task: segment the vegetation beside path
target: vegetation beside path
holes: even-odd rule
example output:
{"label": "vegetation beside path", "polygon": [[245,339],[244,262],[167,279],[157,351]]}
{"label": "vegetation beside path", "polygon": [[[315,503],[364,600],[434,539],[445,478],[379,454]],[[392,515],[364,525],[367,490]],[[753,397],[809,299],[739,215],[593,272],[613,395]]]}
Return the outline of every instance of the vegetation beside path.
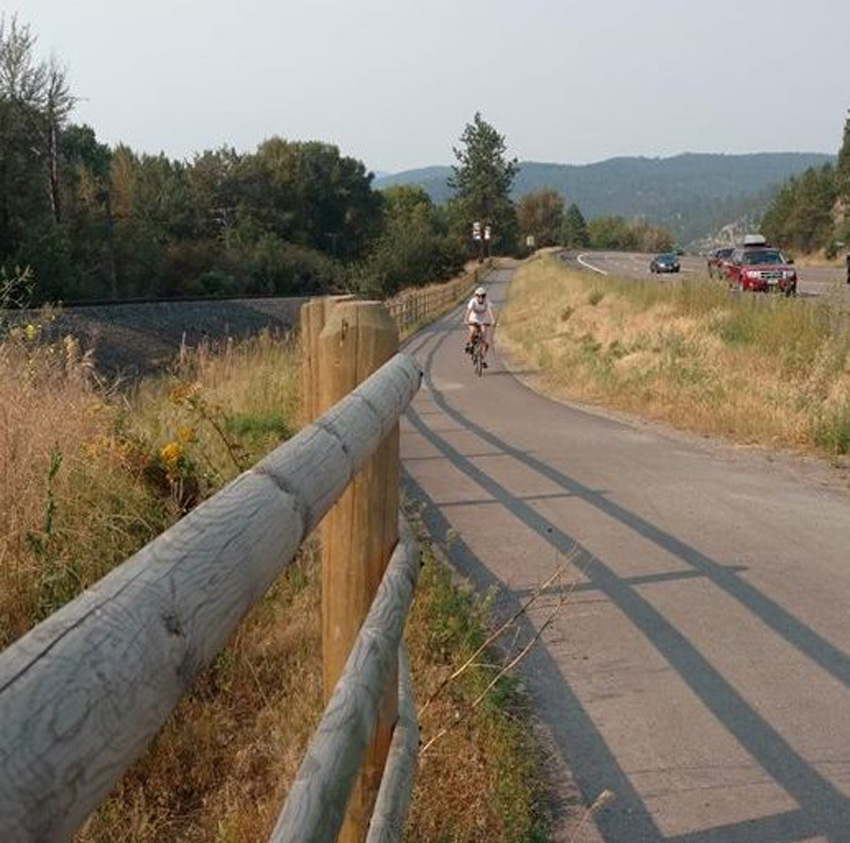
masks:
{"label": "vegetation beside path", "polygon": [[[294,431],[299,408],[297,346],[287,338],[268,335],[184,354],[167,374],[142,381],[130,394],[103,387],[73,339],[52,346],[37,342],[37,324],[10,329],[0,345],[0,650],[114,567]],[[154,742],[76,838],[77,843],[187,843],[194,842],[245,843],[266,840],[321,710],[319,600],[315,544],[308,544],[295,564],[280,576],[211,667],[198,680]],[[444,689],[422,718],[425,742],[446,726],[454,726],[424,754],[413,803],[408,839],[419,841],[542,841],[535,759],[515,683],[503,678],[478,706],[471,705],[494,676],[485,657]],[[426,547],[425,566],[407,632],[420,706],[484,641],[485,605],[457,589],[440,555]]]}
{"label": "vegetation beside path", "polygon": [[776,446],[836,457],[850,453],[850,317],[828,304],[753,295],[731,296],[724,287],[699,280],[637,281],[589,275],[567,267],[551,256],[528,262],[517,271],[500,319],[500,344],[518,365],[539,371],[541,388],[555,396],[604,405],[658,419],[692,431],[726,437],[740,443]]}

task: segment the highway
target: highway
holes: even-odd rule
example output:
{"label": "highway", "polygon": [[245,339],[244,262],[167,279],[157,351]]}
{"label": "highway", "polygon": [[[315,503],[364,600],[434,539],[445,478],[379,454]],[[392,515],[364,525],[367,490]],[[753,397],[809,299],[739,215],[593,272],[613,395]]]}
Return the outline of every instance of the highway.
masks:
{"label": "highway", "polygon": [[[591,252],[565,251],[560,254],[566,262],[599,274],[630,278],[646,278],[655,277],[668,278],[681,276],[671,275],[652,276],[649,271],[649,266],[654,254],[619,252]],[[799,294],[806,296],[828,296],[836,293],[843,297],[847,295],[845,288],[846,272],[843,268],[812,267],[797,266]],[[707,266],[705,258],[694,256],[682,256],[680,260],[682,277],[703,277],[708,280]],[[720,284],[725,283],[716,278],[713,283]]]}
{"label": "highway", "polygon": [[[555,821],[554,840],[581,843],[765,843],[850,840],[850,493],[838,470],[819,462],[723,444],[648,423],[545,399],[524,383],[534,373],[511,374],[495,346],[486,376],[476,379],[463,349],[459,310],[418,334],[408,347],[425,369],[423,387],[401,428],[406,494],[421,504],[423,520],[457,567],[481,590],[496,588],[495,619],[506,617],[560,566],[568,580],[547,590],[522,619],[519,640],[503,642],[519,648],[558,612],[520,667],[548,753]],[[497,308],[506,294],[512,270],[494,272],[487,284]],[[585,809],[607,790],[615,795],[584,824]],[[603,258],[605,267],[638,265],[638,257]]]}

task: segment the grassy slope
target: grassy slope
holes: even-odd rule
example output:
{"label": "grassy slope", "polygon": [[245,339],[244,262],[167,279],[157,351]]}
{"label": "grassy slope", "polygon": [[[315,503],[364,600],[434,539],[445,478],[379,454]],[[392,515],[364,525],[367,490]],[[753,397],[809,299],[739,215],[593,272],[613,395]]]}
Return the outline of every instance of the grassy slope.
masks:
{"label": "grassy slope", "polygon": [[731,297],[722,286],[708,284],[704,280],[643,282],[586,276],[548,257],[527,263],[518,272],[500,320],[500,341],[517,363],[539,369],[544,389],[557,396],[601,404],[663,420],[689,430],[727,437],[737,442],[766,444],[837,456],[850,452],[850,320],[826,304],[753,296]]}
{"label": "grassy slope", "polygon": [[[291,344],[265,336],[215,355],[204,352],[188,357],[170,376],[144,381],[131,396],[105,394],[92,385],[89,368],[73,346],[40,347],[21,339],[0,343],[0,511],[0,648],[7,644],[179,518],[183,511],[214,491],[290,433],[298,413],[297,353]],[[318,593],[314,546],[308,544],[297,563],[283,574],[177,709],[152,746],[78,835],[78,843],[194,841],[253,841],[266,839],[320,713]],[[425,740],[449,722],[460,722],[424,758],[407,837],[419,841],[527,841],[540,839],[536,817],[537,782],[527,733],[517,709],[519,697],[508,680],[482,705],[471,711],[469,704],[490,678],[486,668],[475,668],[443,692],[423,720]],[[450,668],[471,653],[484,636],[482,607],[454,587],[446,565],[430,552],[407,633],[420,701],[432,693]]]}

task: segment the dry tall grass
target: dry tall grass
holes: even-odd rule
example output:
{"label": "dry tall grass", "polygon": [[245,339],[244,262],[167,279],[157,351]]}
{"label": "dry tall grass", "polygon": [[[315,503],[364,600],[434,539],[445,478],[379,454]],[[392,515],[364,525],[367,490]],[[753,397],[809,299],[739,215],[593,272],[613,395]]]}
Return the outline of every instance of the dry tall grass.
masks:
{"label": "dry tall grass", "polygon": [[501,319],[501,342],[518,361],[541,371],[544,387],[557,395],[607,405],[661,419],[690,430],[729,437],[735,441],[773,445],[835,455],[850,453],[850,318],[828,304],[760,296],[732,296],[721,286],[702,281],[637,281],[588,277],[549,258],[529,263],[518,272]]}
{"label": "dry tall grass", "polygon": [[120,449],[113,436],[116,408],[92,387],[88,362],[81,358],[73,341],[49,348],[12,340],[0,343],[0,586],[0,649],[97,578],[167,524],[166,512],[145,487],[138,484],[130,453]]}
{"label": "dry tall grass", "polygon": [[[166,528],[185,511],[291,433],[298,408],[298,359],[293,344],[266,336],[184,355],[168,375],[143,382],[128,394],[100,389],[72,341],[51,349],[21,337],[0,342],[0,640],[0,649]],[[319,601],[314,547],[309,544],[244,622],[214,665],[196,682],[154,742],[74,839],[79,843],[250,843],[267,838],[321,711]],[[407,839],[419,841],[536,841],[536,779],[527,736],[513,709],[516,699],[506,679],[492,697],[438,745],[423,766]],[[461,661],[484,637],[481,614],[472,600],[457,593],[444,566],[432,559],[425,571],[407,634],[421,699],[438,685],[449,665]],[[430,710],[424,729],[437,730],[475,697],[489,676],[473,670]]]}
{"label": "dry tall grass", "polygon": [[[41,346],[20,332],[0,342],[0,647],[5,646],[174,522],[186,508],[214,491],[292,431],[298,403],[297,357],[292,343],[264,336],[211,353],[207,348],[185,355],[169,375],[142,383],[129,394],[101,389],[71,339],[57,346]],[[214,665],[195,685],[153,745],[76,838],[80,842],[132,841],[257,840],[267,834],[319,711],[317,589],[310,586],[313,568],[309,551],[296,566],[280,578]]]}

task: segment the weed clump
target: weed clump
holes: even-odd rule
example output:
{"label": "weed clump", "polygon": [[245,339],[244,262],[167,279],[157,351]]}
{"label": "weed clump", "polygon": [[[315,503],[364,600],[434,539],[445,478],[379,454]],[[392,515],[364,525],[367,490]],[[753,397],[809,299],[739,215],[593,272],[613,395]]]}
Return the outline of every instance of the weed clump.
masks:
{"label": "weed clump", "polygon": [[[450,670],[467,661],[486,641],[488,601],[458,587],[443,557],[426,546],[417,594],[406,634],[418,703],[430,702],[422,715],[421,729],[425,747],[433,736],[442,734],[421,758],[406,839],[444,843],[488,843],[492,841],[545,841],[543,820],[538,809],[542,793],[536,751],[529,738],[523,699],[514,675],[504,674],[476,708],[470,706],[492,682],[492,672],[477,662],[500,661],[492,652],[489,659],[481,658],[435,697]],[[461,727],[445,729],[460,720]]]}
{"label": "weed clump", "polygon": [[813,421],[812,430],[812,435],[815,442],[822,450],[834,456],[841,456],[850,454],[850,399],[846,399],[839,404],[823,409],[818,417]]}

